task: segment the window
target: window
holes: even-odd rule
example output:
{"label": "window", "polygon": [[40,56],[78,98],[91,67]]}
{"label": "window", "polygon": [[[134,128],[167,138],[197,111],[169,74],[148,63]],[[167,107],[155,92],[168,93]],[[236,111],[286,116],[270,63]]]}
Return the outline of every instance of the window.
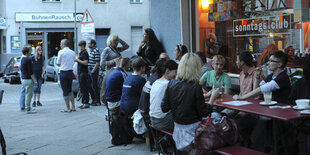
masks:
{"label": "window", "polygon": [[63,0],[42,0],[42,2],[61,2]]}
{"label": "window", "polygon": [[130,45],[132,53],[135,54],[138,49],[139,46],[143,38],[142,39],[143,31],[142,26],[132,26],[131,29],[131,47]]}
{"label": "window", "polygon": [[130,0],[130,3],[142,3],[142,0]]}
{"label": "window", "polygon": [[94,0],[95,3],[106,3],[108,1],[106,0]]}

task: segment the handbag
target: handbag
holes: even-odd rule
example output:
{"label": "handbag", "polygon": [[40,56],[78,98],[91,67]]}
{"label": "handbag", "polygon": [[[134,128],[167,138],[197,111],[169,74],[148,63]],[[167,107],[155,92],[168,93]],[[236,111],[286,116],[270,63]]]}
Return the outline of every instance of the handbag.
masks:
{"label": "handbag", "polygon": [[195,149],[202,150],[211,150],[216,149],[222,147],[226,145],[232,145],[236,143],[238,141],[239,137],[238,129],[236,124],[234,120],[231,119],[224,116],[222,119],[222,121],[217,124],[213,123],[211,118],[206,119],[208,120],[203,120],[198,126],[195,131],[195,137],[193,142],[195,147]]}

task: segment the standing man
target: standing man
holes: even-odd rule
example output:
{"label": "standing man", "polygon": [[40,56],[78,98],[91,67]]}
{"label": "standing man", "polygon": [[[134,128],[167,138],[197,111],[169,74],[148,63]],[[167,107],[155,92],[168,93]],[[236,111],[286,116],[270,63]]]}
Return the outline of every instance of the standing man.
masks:
{"label": "standing man", "polygon": [[84,40],[83,40],[78,43],[79,50],[80,48],[80,54],[79,52],[77,59],[76,57],[75,61],[78,62],[78,73],[80,90],[82,94],[82,106],[78,107],[82,109],[86,108],[89,108],[89,102],[88,85],[87,83],[88,79],[88,64],[89,56],[87,50],[85,49],[86,45],[86,41]]}
{"label": "standing man", "polygon": [[[72,90],[73,71],[73,67],[75,59],[75,52],[72,51],[68,46],[69,43],[67,39],[62,39],[60,45],[61,50],[59,51],[57,59],[57,64],[60,68],[60,81],[63,92],[63,94],[67,109],[65,110],[60,111],[62,112],[67,112],[76,111],[75,108],[74,98]],[[72,105],[72,109],[70,109],[69,100],[70,100]]]}
{"label": "standing man", "polygon": [[89,92],[91,95],[92,101],[91,105],[95,106],[99,106],[100,105],[100,101],[99,92],[100,94],[99,88],[97,82],[98,82],[98,78],[100,61],[100,53],[98,49],[97,47],[96,49],[96,42],[94,39],[90,39],[88,43],[88,47],[89,47],[91,51],[89,53],[88,69],[89,75]]}

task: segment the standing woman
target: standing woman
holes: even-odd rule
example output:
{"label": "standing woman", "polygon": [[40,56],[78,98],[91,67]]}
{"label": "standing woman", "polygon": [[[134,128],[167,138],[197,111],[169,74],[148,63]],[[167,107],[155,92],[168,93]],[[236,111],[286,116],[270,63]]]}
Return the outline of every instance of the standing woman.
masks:
{"label": "standing woman", "polygon": [[35,109],[32,109],[31,106],[31,100],[33,93],[33,86],[38,84],[35,78],[34,77],[32,63],[31,52],[32,50],[30,46],[24,46],[22,50],[24,57],[22,57],[20,66],[21,66],[22,85],[24,86],[25,90],[25,100],[26,110],[27,114],[36,113]]}
{"label": "standing woman", "polygon": [[35,86],[34,87],[33,92],[34,90],[33,102],[32,106],[34,107],[38,106],[42,106],[41,102],[40,104],[40,99],[41,87],[43,79],[42,78],[42,74],[44,71],[44,58],[43,51],[41,46],[37,46],[35,50],[35,54],[32,58],[33,64],[33,71],[34,77],[36,80],[38,84]]}
{"label": "standing woman", "polygon": [[[111,68],[116,66],[116,62],[119,60],[117,58],[121,56],[121,54],[120,52],[124,51],[129,48],[129,46],[126,42],[121,39],[120,39],[118,35],[111,34],[108,38],[107,41],[107,46],[103,51],[101,55],[100,66],[102,67],[107,71],[111,69]],[[118,47],[119,42],[122,46],[120,47]]]}
{"label": "standing woman", "polygon": [[[203,95],[202,86],[198,83],[201,75],[201,60],[196,54],[192,53],[186,53],[182,58],[178,66],[176,79],[172,79],[168,84],[164,97],[161,104],[162,112],[166,113],[171,110],[172,116],[174,121],[174,125],[173,138],[175,142],[177,149],[183,151],[189,151],[191,142],[194,138],[195,134],[195,130],[201,121],[203,117],[207,117],[213,111],[210,105],[205,103],[205,100]],[[213,103],[215,98],[218,93],[218,88],[216,93],[212,93],[209,103]]]}
{"label": "standing woman", "polygon": [[147,63],[146,73],[149,73],[151,68],[150,67],[150,66],[154,66],[157,60],[158,60],[161,53],[164,52],[162,45],[158,40],[154,32],[151,28],[147,28],[144,30],[143,39],[140,44],[137,53],[137,55],[141,56]]}

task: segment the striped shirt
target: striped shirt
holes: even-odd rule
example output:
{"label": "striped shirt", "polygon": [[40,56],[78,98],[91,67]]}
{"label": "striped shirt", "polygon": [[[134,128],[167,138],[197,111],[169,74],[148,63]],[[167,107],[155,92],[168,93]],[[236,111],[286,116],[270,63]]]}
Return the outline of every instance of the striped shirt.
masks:
{"label": "striped shirt", "polygon": [[98,49],[99,48],[94,47],[96,48],[91,49],[90,53],[89,51],[89,56],[88,69],[92,70],[96,64],[96,63],[100,63],[100,53]]}

